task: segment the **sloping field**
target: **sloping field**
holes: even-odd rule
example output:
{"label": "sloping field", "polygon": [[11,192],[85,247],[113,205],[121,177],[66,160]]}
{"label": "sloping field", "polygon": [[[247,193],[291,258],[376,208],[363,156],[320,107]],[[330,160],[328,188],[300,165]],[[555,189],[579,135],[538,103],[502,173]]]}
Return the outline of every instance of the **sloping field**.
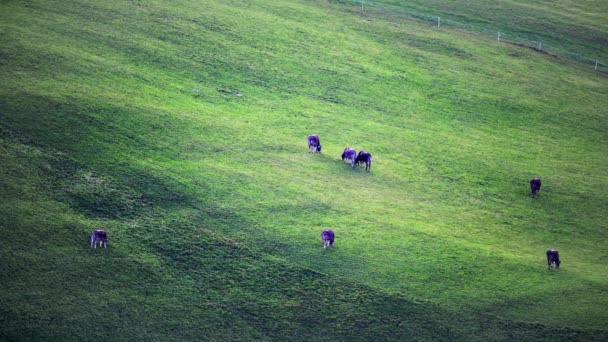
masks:
{"label": "sloping field", "polygon": [[[412,15],[420,17],[431,16],[442,18],[442,22],[450,26],[464,25],[476,31],[496,37],[498,31],[503,33],[505,38],[517,41],[521,39],[538,42],[557,50],[571,54],[571,58],[576,59],[584,57],[601,60],[604,64],[608,63],[608,4],[601,0],[578,1],[566,0],[537,0],[533,1],[517,0],[498,1],[488,0],[477,0],[473,2],[469,0],[415,0],[409,1],[391,0],[363,1],[363,11],[366,6],[374,9]],[[361,0],[341,0],[346,3],[361,3]]]}
{"label": "sloping field", "polygon": [[[435,27],[397,15],[363,13],[349,4],[327,1],[3,1],[0,5],[0,274],[0,340],[346,340],[583,341],[608,339],[607,192],[608,82],[605,75],[530,50]],[[338,158],[346,145],[373,153],[372,172],[352,168]],[[88,240],[91,229],[106,229],[111,238],[108,249],[90,249]],[[548,272],[544,253],[547,248],[559,249],[563,262],[561,269]],[[336,247],[323,251],[318,233],[329,227],[336,232]],[[318,133],[324,148],[321,154],[308,154],[305,136]],[[541,176],[544,185],[539,196],[530,197],[528,181]]]}

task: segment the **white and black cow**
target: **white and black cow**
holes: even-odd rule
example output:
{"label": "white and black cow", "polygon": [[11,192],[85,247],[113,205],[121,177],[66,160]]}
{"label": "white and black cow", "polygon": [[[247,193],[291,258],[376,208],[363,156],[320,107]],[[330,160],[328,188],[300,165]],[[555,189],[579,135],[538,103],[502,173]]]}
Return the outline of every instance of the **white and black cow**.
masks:
{"label": "white and black cow", "polygon": [[108,237],[107,233],[103,230],[93,230],[91,234],[91,247],[96,248],[98,241],[101,248],[102,244],[106,249],[107,247]]}
{"label": "white and black cow", "polygon": [[341,156],[341,157],[343,161],[348,160],[353,168],[354,168],[357,154],[356,155],[356,150],[349,147],[346,147],[343,152]]}
{"label": "white and black cow", "polygon": [[334,246],[335,240],[335,235],[333,231],[331,230],[324,230],[323,232],[322,230],[321,236],[323,244],[323,248],[325,249],[330,246]]}
{"label": "white and black cow", "polygon": [[553,265],[555,265],[555,268],[559,268],[559,267],[561,263],[559,256],[559,252],[555,249],[551,249],[546,251],[547,261],[548,265],[548,269],[551,270]]}
{"label": "white and black cow", "polygon": [[309,135],[308,138],[308,143],[309,153],[320,153],[322,147],[320,143],[320,139],[319,139],[318,135]]}

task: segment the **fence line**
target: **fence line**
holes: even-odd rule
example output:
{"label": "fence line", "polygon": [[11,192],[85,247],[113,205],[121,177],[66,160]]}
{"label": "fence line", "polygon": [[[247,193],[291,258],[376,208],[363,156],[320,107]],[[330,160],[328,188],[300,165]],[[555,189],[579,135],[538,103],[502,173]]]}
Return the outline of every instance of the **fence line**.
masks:
{"label": "fence line", "polygon": [[408,11],[395,5],[381,4],[366,0],[338,0],[338,2],[347,3],[351,3],[361,8],[361,11],[365,13],[365,7],[383,9],[406,15],[422,21],[426,21],[438,27],[452,26],[462,28],[494,37],[499,41],[509,42],[519,44],[547,53],[579,63],[593,67],[596,71],[608,72],[608,64],[602,62],[595,58],[591,58],[583,56],[579,53],[569,52],[554,46],[548,45],[541,41],[537,41],[517,36],[501,31],[496,31],[487,29],[469,24],[462,23],[446,19],[436,16]]}

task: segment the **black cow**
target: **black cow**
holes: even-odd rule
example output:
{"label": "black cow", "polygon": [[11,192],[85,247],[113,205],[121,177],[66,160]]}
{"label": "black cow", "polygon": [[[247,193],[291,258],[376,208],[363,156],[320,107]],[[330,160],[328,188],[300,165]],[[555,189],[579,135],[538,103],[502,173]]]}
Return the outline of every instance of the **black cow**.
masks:
{"label": "black cow", "polygon": [[91,247],[97,248],[96,247],[98,241],[101,248],[102,244],[106,249],[107,247],[108,237],[107,233],[103,230],[93,230],[91,234]]}
{"label": "black cow", "polygon": [[313,153],[315,152],[320,153],[321,151],[322,145],[321,147],[320,141],[318,135],[309,135],[308,137],[308,141],[309,153]]}
{"label": "black cow", "polygon": [[367,172],[371,169],[372,155],[369,153],[365,151],[360,151],[356,158],[356,159],[355,163],[359,165],[361,164],[365,164],[365,168]]}
{"label": "black cow", "polygon": [[535,178],[530,181],[530,187],[532,195],[537,195],[541,188],[541,179],[539,178]]}
{"label": "black cow", "polygon": [[342,160],[344,161],[345,159],[350,161],[352,168],[354,168],[357,154],[356,155],[356,150],[353,149],[349,147],[346,147],[343,152],[341,156]]}
{"label": "black cow", "polygon": [[548,269],[551,270],[552,268],[553,263],[557,269],[558,268],[559,268],[561,261],[560,263],[559,253],[557,250],[551,249],[546,251],[547,261],[548,265]]}

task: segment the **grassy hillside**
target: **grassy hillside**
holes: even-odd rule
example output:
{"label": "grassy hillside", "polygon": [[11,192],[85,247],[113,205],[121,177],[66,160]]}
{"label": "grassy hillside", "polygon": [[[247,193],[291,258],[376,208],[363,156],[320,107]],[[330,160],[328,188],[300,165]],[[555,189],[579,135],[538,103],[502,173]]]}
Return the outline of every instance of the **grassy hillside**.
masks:
{"label": "grassy hillside", "polygon": [[[0,4],[0,225],[0,284],[0,337],[9,340],[250,340],[405,340],[605,340],[608,336],[608,275],[605,222],[608,158],[606,153],[608,84],[605,76],[523,49],[390,16],[362,16],[348,4],[326,1],[181,1],[5,1]],[[345,145],[373,153],[372,171],[352,170],[338,158]],[[108,250],[88,248],[88,235],[93,228],[105,228],[111,237]],[[548,273],[543,251],[557,247],[563,258],[562,268]],[[328,227],[336,231],[337,247],[323,251],[318,233]],[[320,134],[323,154],[307,154],[306,135]],[[534,176],[544,179],[540,197],[529,197],[528,180]]]}
{"label": "grassy hillside", "polygon": [[[605,65],[608,60],[608,4],[604,1],[598,0],[581,2],[569,0],[551,1],[547,0],[525,1],[520,0],[502,1],[478,0],[473,2],[468,0],[421,0],[405,1],[389,0],[367,1],[363,0],[363,8],[368,7],[373,14],[375,10],[407,14],[422,17],[431,15],[442,18],[443,23],[449,26],[465,25],[475,30],[495,37],[498,32],[503,32],[503,38],[518,41],[523,39],[542,43],[551,50],[565,52],[572,58],[582,58],[597,59]],[[358,0],[351,1],[346,0],[345,3],[362,3]]]}

